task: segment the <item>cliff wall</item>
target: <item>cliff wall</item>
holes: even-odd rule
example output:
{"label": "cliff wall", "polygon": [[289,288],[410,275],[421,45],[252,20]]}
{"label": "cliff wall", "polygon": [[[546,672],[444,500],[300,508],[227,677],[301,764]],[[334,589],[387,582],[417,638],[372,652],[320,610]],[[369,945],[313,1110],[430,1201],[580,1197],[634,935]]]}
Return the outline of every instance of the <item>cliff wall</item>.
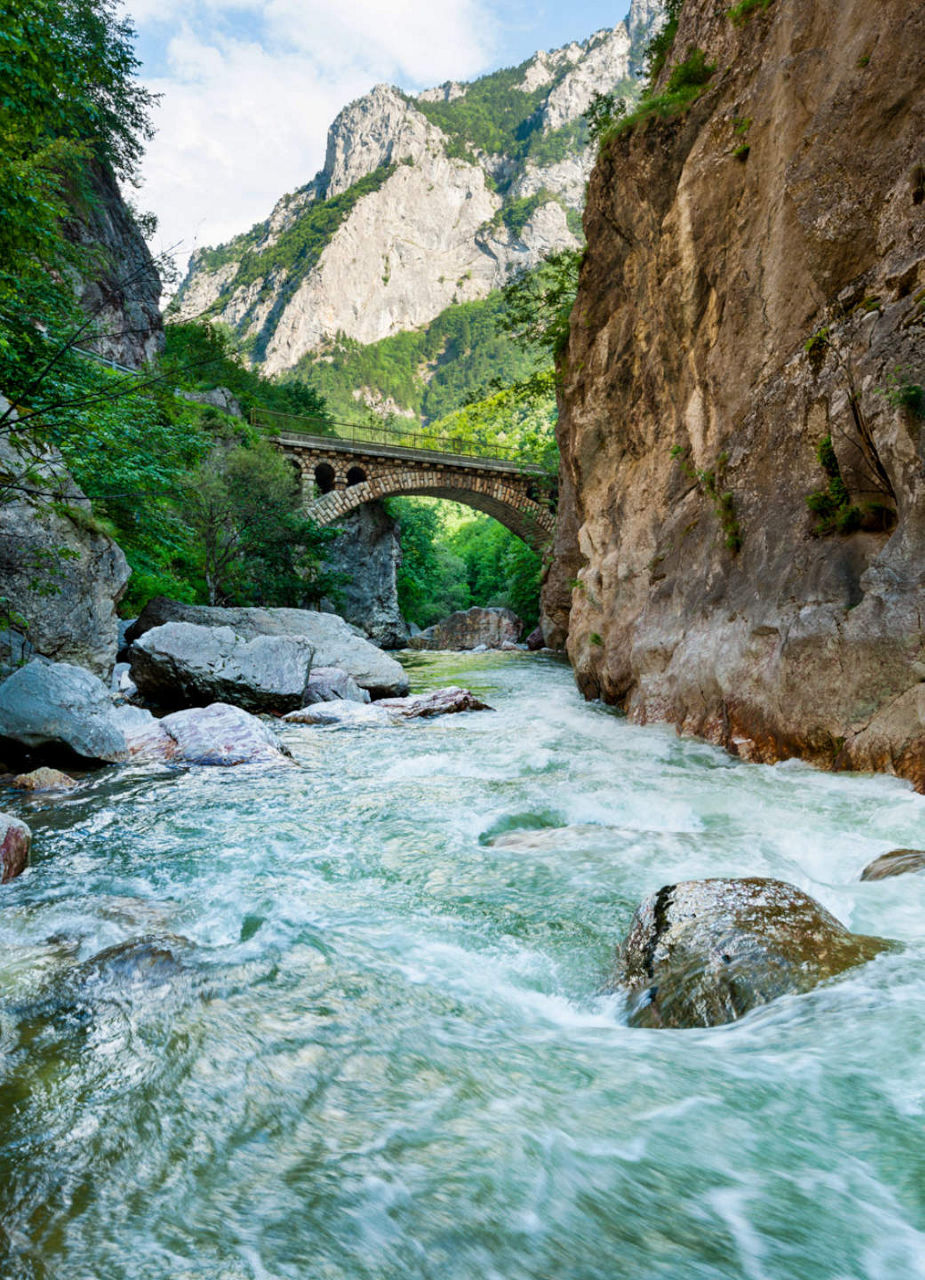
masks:
{"label": "cliff wall", "polygon": [[925,789],[925,409],[916,387],[925,384],[925,10],[914,0],[772,0],[737,26],[713,0],[686,0],[671,63],[699,47],[717,68],[701,97],[682,115],[637,125],[609,142],[592,176],[585,222],[588,246],[564,369],[559,430],[563,473],[558,554],[543,590],[547,638],[566,641],[583,692],[624,707],[635,720],[665,719],[753,759],[768,761],[798,755],[825,766],[893,770]]}

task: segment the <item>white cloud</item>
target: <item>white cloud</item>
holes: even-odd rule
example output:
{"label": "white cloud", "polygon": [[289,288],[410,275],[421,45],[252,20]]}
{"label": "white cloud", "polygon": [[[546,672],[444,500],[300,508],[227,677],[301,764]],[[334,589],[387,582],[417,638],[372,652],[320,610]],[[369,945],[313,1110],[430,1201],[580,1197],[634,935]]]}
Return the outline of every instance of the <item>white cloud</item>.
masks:
{"label": "white cloud", "polygon": [[157,135],[148,148],[138,202],[159,215],[158,249],[180,244],[175,254],[182,265],[195,247],[220,242],[266,216],[278,196],[307,182],[322,164],[327,126],[343,106],[382,80],[414,88],[477,75],[490,63],[496,33],[482,0],[234,0],[130,0],[128,7],[148,49],[161,49],[164,70],[145,82],[163,97],[155,113]]}

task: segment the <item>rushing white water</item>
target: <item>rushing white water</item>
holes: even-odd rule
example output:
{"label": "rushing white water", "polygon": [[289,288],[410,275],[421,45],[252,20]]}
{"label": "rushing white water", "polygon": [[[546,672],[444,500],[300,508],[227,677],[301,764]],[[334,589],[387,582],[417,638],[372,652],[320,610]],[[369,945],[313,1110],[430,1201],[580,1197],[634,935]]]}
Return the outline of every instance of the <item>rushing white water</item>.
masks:
{"label": "rushing white water", "polygon": [[[11,801],[37,832],[35,865],[0,898],[0,1275],[5,1280],[676,1280],[902,1280],[925,1276],[925,1070],[925,875],[860,884],[862,866],[889,847],[925,845],[925,800],[897,780],[748,765],[660,728],[638,728],[579,698],[567,667],[517,654],[418,660],[418,687],[462,681],[486,695],[497,711],[360,731],[286,729],[294,763],[281,768],[111,770],[73,794]],[[804,888],[854,930],[897,938],[907,945],[807,995],[777,1001],[729,1027],[686,1032],[629,1029],[618,997],[602,994],[631,911],[643,895],[680,877],[773,875]],[[93,956],[134,938],[178,936],[142,963]]]}

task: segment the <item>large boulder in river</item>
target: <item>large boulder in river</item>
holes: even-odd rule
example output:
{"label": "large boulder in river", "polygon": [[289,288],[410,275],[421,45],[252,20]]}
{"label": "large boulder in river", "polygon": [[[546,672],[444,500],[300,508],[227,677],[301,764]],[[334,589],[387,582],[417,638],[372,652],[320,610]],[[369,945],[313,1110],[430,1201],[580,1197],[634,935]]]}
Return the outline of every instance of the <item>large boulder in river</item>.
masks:
{"label": "large boulder in river", "polygon": [[6,813],[0,813],[0,883],[5,883],[20,875],[28,864],[29,852],[31,844],[31,832],[26,824]]}
{"label": "large boulder in river", "polygon": [[870,959],[893,944],[883,939],[852,934],[808,895],[793,886],[770,878],[692,880],[664,887],[638,906],[618,956],[618,984],[629,991],[631,1025],[650,1027],[702,1027],[728,1023],[782,995],[807,992],[821,982]]}
{"label": "large boulder in river", "polygon": [[55,663],[37,657],[16,671],[0,684],[0,739],[5,739],[4,752],[27,757],[34,753],[44,758],[77,756],[84,760],[114,762],[125,759],[126,745],[109,692],[101,680],[88,671],[66,663]]}
{"label": "large boulder in river", "polygon": [[272,711],[282,712],[301,707],[314,651],[308,637],[293,635],[259,635],[245,640],[229,627],[204,626],[183,622],[173,622],[148,630],[131,647],[131,677],[143,699],[162,706],[207,705],[214,702],[227,702],[253,712]]}
{"label": "large boulder in river", "polygon": [[267,725],[239,707],[216,703],[211,706],[180,711],[164,717],[159,724],[176,744],[175,760],[193,764],[227,766],[258,762],[281,763],[284,757],[276,737]]}
{"label": "large boulder in river", "polygon": [[423,694],[391,699],[383,699],[376,705],[387,710],[396,717],[406,719],[429,718],[443,715],[471,711],[494,710],[470,691],[462,687],[452,686]]}
{"label": "large boulder in river", "polygon": [[[20,477],[20,488],[7,491],[0,506],[0,597],[6,597],[18,616],[16,627],[0,631],[0,671],[11,671],[21,660],[37,654],[84,667],[99,675],[108,674],[115,660],[118,640],[117,605],[131,573],[123,552],[93,517],[88,500],[71,478],[60,455],[54,449],[18,451],[7,436],[0,436],[0,471],[10,477]],[[0,395],[0,414],[8,404]]]}
{"label": "large boulder in river", "polygon": [[409,639],[409,647],[422,650],[473,650],[478,648],[499,649],[507,642],[513,644],[517,642],[523,629],[520,619],[510,609],[473,607],[465,611],[459,611]]}
{"label": "large boulder in river", "polygon": [[399,663],[360,635],[343,619],[334,614],[289,608],[224,608],[188,605],[161,597],[154,597],[127,633],[128,641],[133,642],[153,628],[169,622],[184,622],[213,627],[229,627],[242,639],[251,639],[259,635],[307,637],[314,650],[314,666],[319,667],[340,667],[374,697],[401,696],[408,692],[408,679]]}

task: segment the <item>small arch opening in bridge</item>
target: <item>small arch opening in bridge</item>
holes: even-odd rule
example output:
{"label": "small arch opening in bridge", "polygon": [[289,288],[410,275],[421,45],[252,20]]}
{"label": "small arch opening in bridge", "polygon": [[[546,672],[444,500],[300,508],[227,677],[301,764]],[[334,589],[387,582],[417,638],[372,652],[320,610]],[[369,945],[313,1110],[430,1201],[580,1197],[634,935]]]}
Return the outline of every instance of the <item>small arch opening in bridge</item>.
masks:
{"label": "small arch opening in bridge", "polygon": [[314,476],[315,484],[317,495],[322,495],[327,494],[333,491],[335,487],[336,478],[334,469],[332,465],[326,462],[322,462],[315,467]]}
{"label": "small arch opening in bridge", "polygon": [[361,466],[353,466],[347,471],[346,482],[348,487],[350,487],[366,482],[367,478],[366,472]]}

